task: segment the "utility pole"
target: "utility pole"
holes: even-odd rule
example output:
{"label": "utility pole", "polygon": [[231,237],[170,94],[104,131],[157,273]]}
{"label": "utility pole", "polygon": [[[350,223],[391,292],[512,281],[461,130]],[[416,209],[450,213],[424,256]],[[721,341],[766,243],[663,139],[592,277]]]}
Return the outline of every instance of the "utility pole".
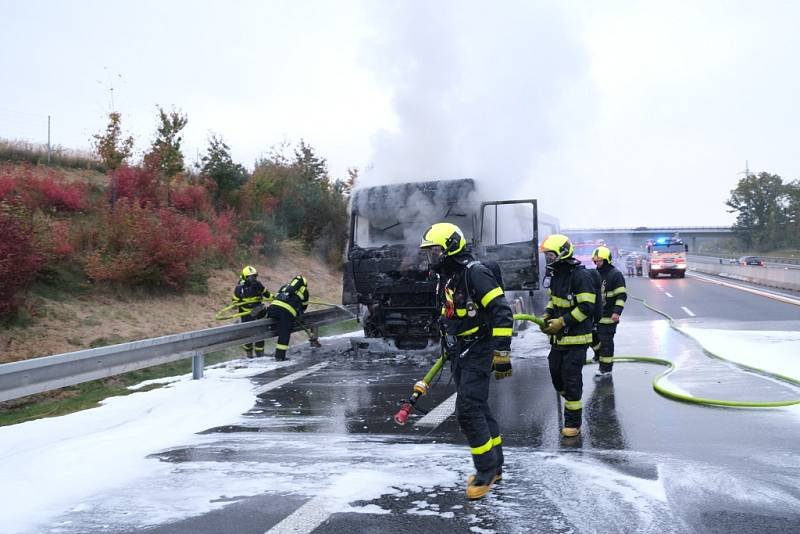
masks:
{"label": "utility pole", "polygon": [[47,163],[49,166],[51,159],[51,118],[49,114],[47,117],[47,128],[48,132],[47,139],[48,139],[47,144]]}

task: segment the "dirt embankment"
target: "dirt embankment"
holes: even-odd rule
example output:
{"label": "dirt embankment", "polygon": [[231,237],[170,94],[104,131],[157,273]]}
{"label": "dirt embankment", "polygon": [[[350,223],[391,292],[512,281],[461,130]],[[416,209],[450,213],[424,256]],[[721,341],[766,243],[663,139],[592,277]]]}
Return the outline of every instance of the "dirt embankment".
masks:
{"label": "dirt embankment", "polygon": [[[230,303],[233,288],[236,284],[241,267],[215,271],[208,280],[209,292],[204,295],[170,295],[123,296],[110,292],[94,292],[69,300],[52,300],[45,298],[36,298],[37,317],[33,324],[24,328],[17,327],[0,330],[0,363],[79,350],[92,347],[201,329],[227,324],[214,319],[215,312]],[[284,246],[280,257],[253,259],[252,264],[259,270],[259,278],[270,291],[275,291],[299,272],[308,279],[311,299],[335,303],[341,303],[341,273],[318,259],[304,253],[298,244],[290,243]]]}

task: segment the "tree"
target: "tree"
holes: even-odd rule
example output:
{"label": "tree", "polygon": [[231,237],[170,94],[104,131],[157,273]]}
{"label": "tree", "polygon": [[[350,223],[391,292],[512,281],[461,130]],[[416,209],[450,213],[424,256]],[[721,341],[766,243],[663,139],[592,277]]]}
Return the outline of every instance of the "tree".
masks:
{"label": "tree", "polygon": [[121,121],[121,114],[117,112],[113,112],[109,114],[109,122],[106,128],[105,133],[101,133],[93,135],[93,146],[95,151],[102,161],[104,165],[109,171],[113,171],[121,166],[132,154],[134,142],[132,135],[122,140]]}
{"label": "tree", "polygon": [[786,232],[789,238],[789,246],[800,246],[800,180],[796,180],[785,185],[788,203],[786,212],[787,214],[788,232]]}
{"label": "tree", "polygon": [[737,212],[737,219],[734,228],[739,236],[747,247],[762,250],[774,249],[786,242],[784,232],[787,216],[788,191],[780,176],[762,172],[758,175],[750,174],[740,180],[735,189],[731,191],[731,196],[725,204],[731,208],[730,212]]}
{"label": "tree", "polygon": [[167,113],[161,107],[157,106],[160,122],[157,129],[156,136],[149,151],[145,156],[145,165],[156,168],[161,171],[164,177],[169,178],[184,171],[184,158],[181,148],[182,139],[180,133],[188,122],[187,116],[175,110]]}
{"label": "tree", "polygon": [[229,199],[231,194],[242,186],[247,180],[247,172],[241,164],[233,163],[229,147],[219,136],[213,135],[208,140],[209,144],[206,155],[201,160],[201,173],[212,181],[216,187],[213,194],[214,205],[217,212],[220,212],[223,199]]}

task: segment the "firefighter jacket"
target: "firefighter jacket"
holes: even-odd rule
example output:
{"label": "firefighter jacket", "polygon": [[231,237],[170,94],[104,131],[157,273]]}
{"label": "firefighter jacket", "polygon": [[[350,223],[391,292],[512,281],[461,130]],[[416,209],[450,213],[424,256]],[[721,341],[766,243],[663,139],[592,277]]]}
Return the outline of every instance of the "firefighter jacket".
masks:
{"label": "firefighter jacket", "polygon": [[239,304],[239,311],[242,312],[253,309],[259,306],[263,301],[271,298],[271,294],[263,285],[260,281],[256,280],[249,282],[241,279],[234,289],[233,303]]}
{"label": "firefighter jacket", "polygon": [[627,299],[627,295],[624,276],[621,272],[612,265],[606,261],[603,266],[597,269],[601,276],[602,283],[601,288],[601,293],[603,298],[602,317],[599,322],[601,324],[613,324],[611,317],[614,312],[621,315]]}
{"label": "firefighter jacket", "polygon": [[290,312],[293,317],[301,315],[307,309],[309,298],[309,292],[304,279],[300,276],[296,276],[287,284],[281,287],[274,297],[272,302],[272,306],[276,306],[284,309]]}
{"label": "firefighter jacket", "polygon": [[549,300],[546,307],[545,316],[550,319],[562,316],[565,322],[565,326],[558,334],[550,336],[550,343],[555,346],[562,346],[566,349],[589,345],[592,340],[592,333],[594,318],[594,312],[596,301],[596,288],[593,275],[577,262],[568,260],[559,262],[555,267],[548,289]]}
{"label": "firefighter jacket", "polygon": [[452,267],[442,271],[438,288],[437,301],[441,311],[440,324],[443,336],[454,336],[465,339],[490,338],[494,343],[493,349],[506,351],[510,350],[510,344],[513,331],[513,322],[512,311],[499,284],[489,268],[477,261],[468,258],[466,264],[457,263],[456,260],[450,260]]}

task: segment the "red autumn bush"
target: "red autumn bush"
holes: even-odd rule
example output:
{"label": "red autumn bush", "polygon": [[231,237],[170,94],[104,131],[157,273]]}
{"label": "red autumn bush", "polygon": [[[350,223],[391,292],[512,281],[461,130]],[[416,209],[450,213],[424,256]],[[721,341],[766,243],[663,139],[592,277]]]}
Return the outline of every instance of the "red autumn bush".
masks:
{"label": "red autumn bush", "polygon": [[218,215],[212,216],[211,224],[214,230],[214,249],[219,259],[224,260],[233,257],[237,244],[238,229],[235,220],[235,213],[231,210],[226,210]]}
{"label": "red autumn bush", "polygon": [[207,214],[212,212],[212,203],[208,192],[202,185],[183,185],[176,188],[171,194],[172,205],[177,209],[181,211],[197,214]]}
{"label": "red autumn bush", "polygon": [[139,205],[151,204],[157,207],[160,203],[159,184],[157,170],[152,168],[123,166],[110,173],[109,177],[110,181],[109,194],[115,195],[116,199],[132,199],[137,201]]}
{"label": "red autumn bush", "polygon": [[66,212],[84,211],[88,205],[86,184],[75,182],[67,182],[62,174],[52,169],[41,169],[28,166],[23,166],[15,168],[7,167],[0,170],[0,201],[4,200],[11,203],[20,204],[31,210],[39,209]]}
{"label": "red autumn bush", "polygon": [[32,223],[27,213],[20,208],[0,202],[0,253],[0,316],[5,316],[12,313],[17,309],[19,302],[19,294],[31,284],[42,264],[42,256],[39,254]]}
{"label": "red autumn bush", "polygon": [[198,271],[202,266],[202,262],[215,252],[214,237],[208,224],[194,220],[172,210],[164,208],[153,209],[141,206],[132,200],[124,200],[117,203],[115,209],[107,214],[103,227],[98,233],[96,249],[86,257],[86,273],[92,280],[148,287],[165,287],[177,290],[184,288],[187,276]]}

